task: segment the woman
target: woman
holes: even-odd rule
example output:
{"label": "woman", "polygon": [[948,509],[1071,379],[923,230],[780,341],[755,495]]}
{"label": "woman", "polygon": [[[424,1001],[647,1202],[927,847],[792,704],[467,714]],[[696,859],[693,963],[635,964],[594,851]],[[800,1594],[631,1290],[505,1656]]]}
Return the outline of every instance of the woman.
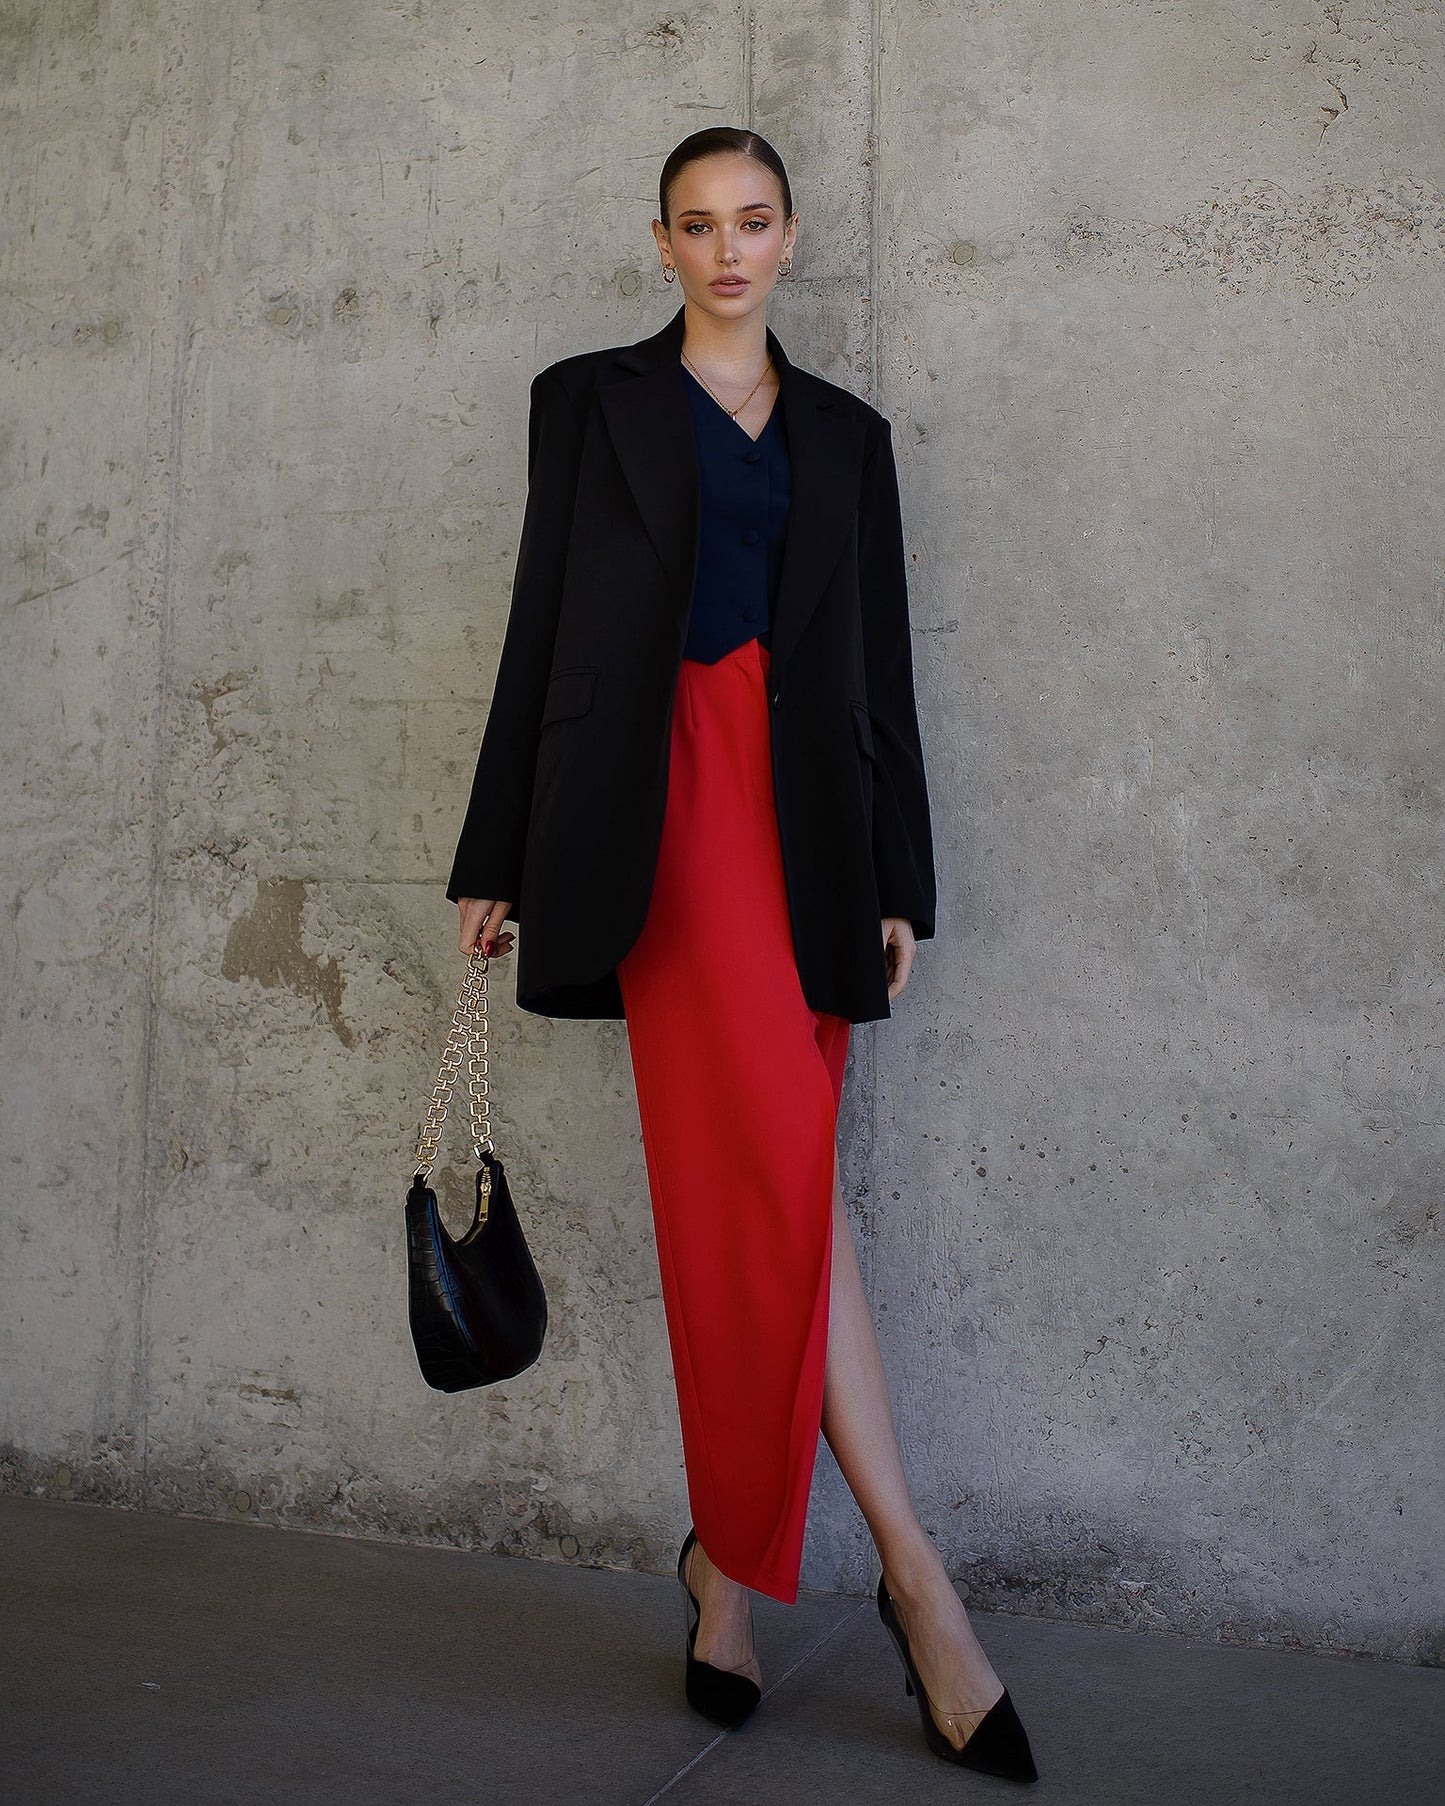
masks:
{"label": "woman", "polygon": [[680,282],[683,307],[651,338],[554,362],[532,382],[528,496],[507,631],[448,896],[459,904],[461,950],[506,955],[521,921],[517,1002],[538,1014],[627,1020],[694,1523],[678,1556],[688,1633],[687,1698],[714,1721],[736,1727],[761,1698],[748,1589],[795,1602],[810,1481],[821,1427],[861,1508],[882,1558],[877,1607],[898,1648],[930,1747],[948,1760],[1025,1780],[1036,1778],[1027,1738],[908,1495],[877,1342],[836,1175],[836,1123],[850,1023],[885,1018],[908,982],[918,941],[934,934],[933,847],[914,693],[901,519],[889,422],[860,399],[792,364],[766,322],[766,296],[791,263],[798,222],[782,160],[755,132],[713,127],[684,139],[663,165],[655,233],[665,280]]}

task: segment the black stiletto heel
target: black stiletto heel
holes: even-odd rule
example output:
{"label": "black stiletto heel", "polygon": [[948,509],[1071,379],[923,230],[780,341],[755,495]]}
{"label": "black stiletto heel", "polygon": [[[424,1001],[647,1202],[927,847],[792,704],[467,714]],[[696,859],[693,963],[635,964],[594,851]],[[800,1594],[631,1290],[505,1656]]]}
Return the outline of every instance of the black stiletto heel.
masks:
{"label": "black stiletto heel", "polygon": [[687,1584],[685,1573],[687,1556],[696,1542],[695,1528],[690,1527],[679,1552],[677,1573],[685,1595],[683,1610],[687,1638],[686,1655],[686,1698],[693,1708],[711,1721],[727,1729],[736,1729],[751,1713],[761,1699],[761,1689],[749,1678],[698,1659],[694,1653],[697,1629],[700,1621],[700,1603]]}
{"label": "black stiletto heel", "polygon": [[690,1527],[679,1554],[677,1572],[685,1596],[683,1604],[684,1622],[687,1635],[686,1660],[686,1696],[690,1705],[709,1720],[727,1729],[737,1729],[746,1719],[761,1700],[761,1689],[748,1677],[698,1659],[695,1655],[696,1634],[700,1621],[700,1603],[687,1584],[685,1576],[688,1555],[697,1542],[695,1528]]}
{"label": "black stiletto heel", "polygon": [[[911,1648],[881,1574],[877,1592],[878,1611],[904,1665],[906,1694],[917,1698],[927,1746],[939,1757],[979,1772],[1023,1782],[1034,1782],[1039,1778],[1025,1730],[1006,1690],[983,1714],[981,1719],[960,1750],[941,1732],[911,1654]],[[967,1718],[978,1714],[943,1714],[944,1717]]]}

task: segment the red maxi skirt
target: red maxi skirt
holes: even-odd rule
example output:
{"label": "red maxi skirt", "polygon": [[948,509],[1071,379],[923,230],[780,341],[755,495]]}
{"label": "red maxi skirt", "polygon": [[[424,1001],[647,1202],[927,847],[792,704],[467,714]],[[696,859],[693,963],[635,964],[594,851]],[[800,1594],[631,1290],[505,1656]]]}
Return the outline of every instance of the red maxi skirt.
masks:
{"label": "red maxi skirt", "polygon": [[712,664],[681,660],[671,731],[668,793],[658,862],[644,930],[618,967],[637,1094],[692,1515],[700,1543],[724,1575],[791,1605],[796,1599],[806,1516],[821,1420],[830,1300],[836,1127],[851,1023],[807,1005],[796,966],[773,789],[767,650],[754,638]]}

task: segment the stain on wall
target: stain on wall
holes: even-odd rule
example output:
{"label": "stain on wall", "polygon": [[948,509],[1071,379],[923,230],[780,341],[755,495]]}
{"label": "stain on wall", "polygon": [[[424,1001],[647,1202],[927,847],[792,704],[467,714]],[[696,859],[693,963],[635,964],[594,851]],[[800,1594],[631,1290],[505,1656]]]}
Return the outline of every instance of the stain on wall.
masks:
{"label": "stain on wall", "polygon": [[1385,271],[1437,277],[1445,244],[1445,189],[1405,175],[1366,191],[1337,186],[1297,195],[1271,182],[1244,182],[1229,192],[1204,196],[1187,216],[1164,225],[1110,218],[1087,209],[1065,221],[1061,258],[1067,267],[1104,269],[1136,280],[1178,274],[1235,295],[1273,285],[1299,293],[1303,300],[1348,297]]}
{"label": "stain on wall", "polygon": [[343,976],[336,960],[306,953],[302,945],[305,885],[298,880],[280,879],[261,883],[251,908],[235,922],[228,935],[221,963],[221,977],[234,982],[250,978],[269,988],[283,985],[302,998],[314,998],[343,1046],[353,1047],[357,1037],[342,1015]]}

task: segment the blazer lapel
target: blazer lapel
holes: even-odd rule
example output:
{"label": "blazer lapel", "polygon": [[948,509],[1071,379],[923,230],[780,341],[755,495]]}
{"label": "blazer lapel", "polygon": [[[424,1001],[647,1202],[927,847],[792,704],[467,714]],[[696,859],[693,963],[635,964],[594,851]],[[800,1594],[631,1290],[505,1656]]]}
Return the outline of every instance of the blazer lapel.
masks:
{"label": "blazer lapel", "polygon": [[627,373],[619,379],[599,381],[598,394],[610,437],[650,538],[679,595],[681,609],[689,606],[696,568],[700,504],[700,476],[693,428],[679,355],[683,334],[683,308],[661,331],[613,354],[612,367]]}
{"label": "blazer lapel", "polygon": [[797,643],[848,541],[859,498],[864,435],[852,410],[835,407],[835,394],[817,378],[791,364],[770,328],[767,339],[779,372],[791,467],[791,496],[782,563],[770,634],[770,668],[781,666]]}
{"label": "blazer lapel", "polygon": [[[699,538],[700,476],[692,421],[680,359],[685,309],[681,307],[660,331],[616,352],[610,363],[625,376],[599,382],[598,395],[610,437],[650,538],[676,587],[678,609],[686,615],[694,587]],[[858,497],[863,435],[857,419],[836,409],[830,387],[792,364],[770,327],[766,339],[779,375],[792,472],[790,512],[770,639],[770,666],[776,669],[796,644],[844,548]]]}

